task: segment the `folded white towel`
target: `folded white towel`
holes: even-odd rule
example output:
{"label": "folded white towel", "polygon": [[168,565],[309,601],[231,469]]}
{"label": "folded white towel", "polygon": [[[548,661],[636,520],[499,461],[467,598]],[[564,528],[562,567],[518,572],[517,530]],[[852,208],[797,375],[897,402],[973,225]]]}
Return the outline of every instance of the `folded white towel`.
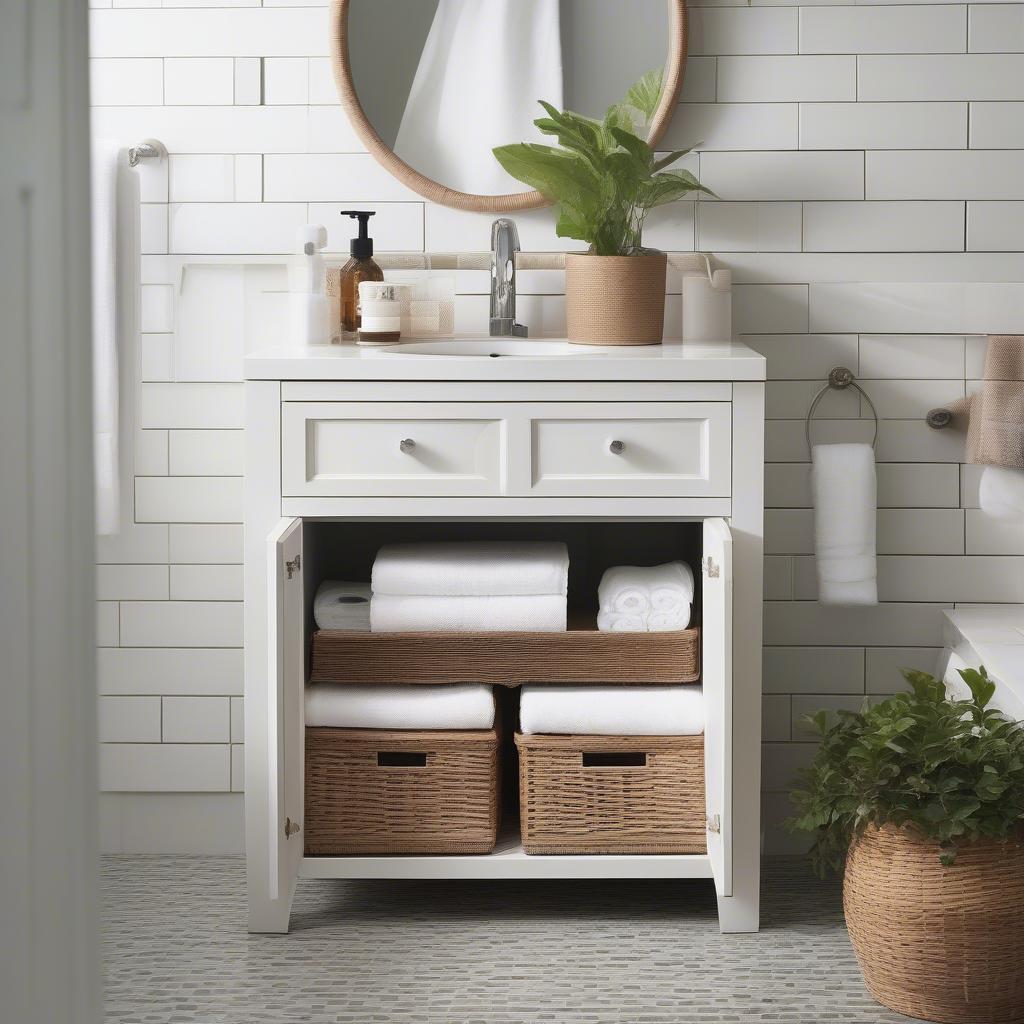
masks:
{"label": "folded white towel", "polygon": [[689,622],[694,592],[694,580],[691,568],[680,560],[656,566],[618,566],[607,569],[602,576],[598,590],[600,609],[598,617],[598,630],[616,632],[639,631],[663,631],[685,629]]}
{"label": "folded white towel", "polygon": [[483,596],[538,595],[567,595],[569,558],[566,544],[559,542],[485,542],[387,544],[378,551],[373,567],[371,583],[374,594],[397,595]]}
{"label": "folded white towel", "polygon": [[819,601],[824,604],[843,605],[877,605],[876,557],[876,472],[873,449],[868,444],[831,444],[812,446],[812,485],[815,513],[815,549]]}
{"label": "folded white towel", "polygon": [[318,629],[370,632],[370,585],[365,583],[328,580],[321,583],[314,598],[314,618]]}
{"label": "folded white towel", "polygon": [[481,684],[381,686],[369,686],[315,683],[307,687],[305,693],[305,719],[308,726],[345,728],[400,729],[489,729],[493,727],[495,716],[495,704],[492,687]]}
{"label": "folded white towel", "polygon": [[507,631],[564,632],[567,624],[567,598],[563,595],[507,596],[424,596],[379,594],[374,592],[371,601],[371,631],[376,632],[422,632],[426,631],[459,632],[475,631],[496,632]]}
{"label": "folded white towel", "polygon": [[526,734],[638,735],[700,735],[704,729],[703,696],[701,686],[567,686],[523,685],[520,697],[520,730]]}
{"label": "folded white towel", "polygon": [[1008,521],[1024,521],[1024,470],[985,465],[982,470],[979,486],[979,506],[991,518]]}

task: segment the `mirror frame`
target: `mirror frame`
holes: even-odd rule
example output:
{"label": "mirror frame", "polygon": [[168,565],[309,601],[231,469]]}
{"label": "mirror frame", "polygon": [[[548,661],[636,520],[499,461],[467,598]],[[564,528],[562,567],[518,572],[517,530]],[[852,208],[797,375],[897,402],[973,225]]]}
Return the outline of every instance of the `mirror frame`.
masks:
{"label": "mirror frame", "polygon": [[[533,190],[516,193],[485,195],[456,191],[422,174],[403,160],[384,142],[368,119],[356,93],[349,56],[349,9],[351,0],[332,0],[330,15],[331,57],[333,73],[341,104],[358,136],[374,159],[394,177],[425,199],[452,208],[488,213],[511,212],[545,207],[551,204],[541,193]],[[653,147],[662,139],[678,104],[683,82],[687,52],[687,9],[685,0],[667,0],[670,24],[666,74],[661,98],[650,126],[648,141]]]}

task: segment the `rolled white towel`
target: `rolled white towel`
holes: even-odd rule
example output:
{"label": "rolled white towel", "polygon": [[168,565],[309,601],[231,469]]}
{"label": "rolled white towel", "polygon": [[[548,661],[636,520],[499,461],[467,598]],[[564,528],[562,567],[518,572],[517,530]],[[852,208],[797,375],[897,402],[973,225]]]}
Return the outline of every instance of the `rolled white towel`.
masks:
{"label": "rolled white towel", "polygon": [[828,444],[812,446],[812,487],[814,503],[815,550],[819,601],[824,604],[843,605],[877,605],[876,558],[876,472],[873,449],[867,444]]}
{"label": "rolled white towel", "polygon": [[607,686],[523,685],[520,692],[520,730],[525,734],[636,735],[700,735],[704,730],[703,690],[698,685],[676,686]]}
{"label": "rolled white towel", "polygon": [[598,589],[599,604],[602,609],[611,612],[633,615],[641,615],[647,612],[650,607],[649,592],[644,574],[646,570],[641,567],[627,566],[618,566],[607,569],[603,574]]}
{"label": "rolled white towel", "polygon": [[690,566],[681,561],[675,561],[647,569],[647,585],[649,589],[651,608],[657,611],[676,611],[684,605],[688,606],[692,603],[694,595],[694,578]]}
{"label": "rolled white towel", "polygon": [[1024,521],[1024,470],[985,465],[982,471],[979,486],[979,504],[982,511],[991,518],[1008,521]]}
{"label": "rolled white towel", "polygon": [[379,594],[374,592],[371,601],[371,631],[376,632],[468,632],[472,631],[495,632],[565,632],[567,624],[567,598],[563,595],[505,596],[468,597],[464,596],[427,596]]}
{"label": "rolled white towel", "polygon": [[687,629],[691,615],[691,605],[688,603],[683,606],[664,611],[652,611],[647,617],[647,631],[652,632],[675,631]]}
{"label": "rolled white towel", "polygon": [[480,684],[379,686],[318,683],[307,686],[305,693],[305,725],[317,727],[426,730],[435,729],[489,729],[493,727],[495,716],[495,702],[492,687]]}
{"label": "rolled white towel", "polygon": [[370,587],[368,583],[327,580],[321,583],[314,598],[314,619],[319,629],[364,632],[370,632]]}
{"label": "rolled white towel", "polygon": [[618,612],[611,610],[600,610],[597,617],[597,624],[599,631],[612,632],[647,632],[645,616],[641,614],[634,614]]}
{"label": "rolled white towel", "polygon": [[566,595],[568,591],[569,550],[563,542],[497,542],[484,541],[393,544],[383,546],[376,555],[371,580],[373,593],[387,595],[474,596]]}

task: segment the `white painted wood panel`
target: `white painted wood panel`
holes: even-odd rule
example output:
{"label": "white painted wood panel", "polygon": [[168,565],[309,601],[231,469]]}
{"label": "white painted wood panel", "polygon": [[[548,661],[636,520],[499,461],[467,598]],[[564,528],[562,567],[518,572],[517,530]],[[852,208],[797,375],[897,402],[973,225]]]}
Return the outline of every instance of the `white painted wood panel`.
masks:
{"label": "white painted wood panel", "polygon": [[[646,403],[617,408],[610,404],[577,403],[571,407],[530,408],[530,493],[540,496],[663,495],[702,497],[730,494],[729,454],[731,405],[724,403]],[[512,434],[511,445],[522,445],[522,433]],[[512,450],[513,465],[518,455]]]}

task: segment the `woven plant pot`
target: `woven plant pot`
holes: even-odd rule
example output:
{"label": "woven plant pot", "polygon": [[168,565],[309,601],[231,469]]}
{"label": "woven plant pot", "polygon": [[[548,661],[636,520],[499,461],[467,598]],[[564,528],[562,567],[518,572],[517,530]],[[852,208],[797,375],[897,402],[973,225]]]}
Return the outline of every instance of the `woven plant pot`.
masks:
{"label": "woven plant pot", "polygon": [[665,253],[647,253],[628,256],[601,256],[567,252],[565,259],[567,337],[571,343],[600,346],[652,345],[661,343],[663,334],[667,262]]}
{"label": "woven plant pot", "polygon": [[945,868],[939,861],[938,844],[910,830],[888,826],[869,830],[852,841],[846,865],[843,894],[847,928],[868,989],[878,1002],[908,1016],[946,1024],[1019,1024],[1024,1021],[1024,837],[1003,841],[986,839],[962,846],[954,864]]}

